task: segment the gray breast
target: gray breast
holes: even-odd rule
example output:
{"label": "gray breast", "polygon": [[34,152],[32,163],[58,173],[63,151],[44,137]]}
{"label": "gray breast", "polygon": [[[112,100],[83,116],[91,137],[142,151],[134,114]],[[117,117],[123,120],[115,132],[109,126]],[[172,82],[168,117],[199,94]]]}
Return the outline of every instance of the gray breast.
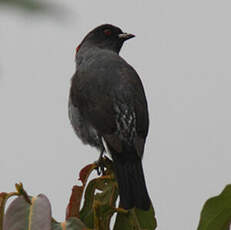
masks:
{"label": "gray breast", "polygon": [[72,102],[71,104],[71,99],[69,99],[68,112],[70,121],[73,128],[78,137],[81,139],[84,144],[88,144],[95,147],[99,148],[101,151],[102,147],[102,145],[101,136],[100,138],[95,128],[91,126],[91,124],[87,121],[85,120],[81,114],[81,113],[77,107],[73,106]]}

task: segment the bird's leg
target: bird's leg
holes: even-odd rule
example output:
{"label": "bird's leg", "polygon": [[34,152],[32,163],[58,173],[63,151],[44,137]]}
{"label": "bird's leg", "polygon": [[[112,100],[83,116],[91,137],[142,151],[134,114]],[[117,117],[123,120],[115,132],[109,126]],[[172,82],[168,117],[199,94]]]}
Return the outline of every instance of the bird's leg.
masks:
{"label": "bird's leg", "polygon": [[107,152],[109,156],[110,154],[110,152],[108,148],[107,144],[102,136],[102,141],[106,154]]}
{"label": "bird's leg", "polygon": [[103,174],[104,176],[104,168],[103,159],[104,149],[101,149],[100,155],[98,160],[95,162],[97,166],[96,169],[98,175],[99,175]]}
{"label": "bird's leg", "polygon": [[97,169],[97,174],[100,175],[100,174],[104,175],[105,172],[104,167],[105,169],[104,164],[104,157],[103,159],[104,152],[108,153],[109,156],[110,154],[110,152],[106,143],[103,137],[102,138],[103,149],[102,147],[99,158],[97,162],[96,161],[97,166],[96,171]]}

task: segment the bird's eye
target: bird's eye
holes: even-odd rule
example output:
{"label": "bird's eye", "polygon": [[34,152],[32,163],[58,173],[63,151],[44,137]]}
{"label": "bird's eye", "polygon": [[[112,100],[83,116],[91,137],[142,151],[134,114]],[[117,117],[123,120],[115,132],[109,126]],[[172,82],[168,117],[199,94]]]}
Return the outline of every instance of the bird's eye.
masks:
{"label": "bird's eye", "polygon": [[106,29],[105,28],[104,33],[106,36],[110,36],[112,33],[113,32],[109,29]]}

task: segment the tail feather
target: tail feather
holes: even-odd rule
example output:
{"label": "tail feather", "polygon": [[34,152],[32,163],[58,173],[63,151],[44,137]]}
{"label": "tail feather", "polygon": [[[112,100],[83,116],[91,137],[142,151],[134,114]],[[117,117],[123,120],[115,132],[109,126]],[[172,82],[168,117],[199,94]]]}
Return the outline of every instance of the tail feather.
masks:
{"label": "tail feather", "polygon": [[113,157],[113,165],[115,174],[118,182],[120,198],[120,203],[121,207],[126,209],[130,209],[135,207],[144,210],[148,210],[150,206],[150,199],[147,191],[141,160],[138,156],[134,158],[135,153],[132,158],[124,160],[114,154]]}

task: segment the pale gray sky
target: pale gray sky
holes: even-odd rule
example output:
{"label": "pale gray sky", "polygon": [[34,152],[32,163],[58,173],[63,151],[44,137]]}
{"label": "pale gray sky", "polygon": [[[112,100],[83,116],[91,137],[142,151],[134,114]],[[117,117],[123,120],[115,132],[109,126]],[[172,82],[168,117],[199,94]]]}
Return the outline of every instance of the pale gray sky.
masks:
{"label": "pale gray sky", "polygon": [[0,9],[0,118],[1,161],[0,166],[1,183],[0,191],[12,191],[16,182],[22,181],[27,191],[34,196],[40,193],[46,194],[52,203],[53,215],[59,222],[63,220],[72,185],[76,182],[79,169],[98,158],[98,154],[95,149],[82,145],[73,132],[67,116],[67,101],[71,75],[74,73],[74,58],[75,48],[89,30],[103,23],[111,23],[121,27],[125,31],[135,34],[136,38],[130,40],[124,45],[121,54],[138,72],[144,84],[149,106],[151,125],[143,161],[149,192],[155,208],[159,229],[195,230],[198,223],[201,208],[206,199],[219,193],[227,183],[231,183],[230,163],[231,159],[231,144],[230,140],[231,120],[230,98],[231,94],[231,63],[230,1],[220,0],[196,0],[192,1],[178,0],[165,0],[147,1],[129,0],[125,1],[55,0],[71,11],[65,23],[54,17],[25,15],[15,11]]}

